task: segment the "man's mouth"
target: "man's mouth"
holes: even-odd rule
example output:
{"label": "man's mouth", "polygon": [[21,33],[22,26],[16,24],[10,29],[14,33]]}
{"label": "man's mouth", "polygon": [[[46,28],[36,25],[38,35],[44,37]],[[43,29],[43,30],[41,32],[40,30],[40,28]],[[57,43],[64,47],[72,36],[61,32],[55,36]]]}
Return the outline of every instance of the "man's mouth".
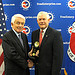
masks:
{"label": "man's mouth", "polygon": [[42,25],[46,25],[44,24],[39,24]]}
{"label": "man's mouth", "polygon": [[18,29],[22,29],[22,27],[17,27]]}

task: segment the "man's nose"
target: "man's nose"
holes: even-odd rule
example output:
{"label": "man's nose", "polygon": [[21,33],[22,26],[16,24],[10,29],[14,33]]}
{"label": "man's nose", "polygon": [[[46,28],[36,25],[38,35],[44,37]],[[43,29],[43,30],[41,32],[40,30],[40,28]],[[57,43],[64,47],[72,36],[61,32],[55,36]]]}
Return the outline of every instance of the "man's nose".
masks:
{"label": "man's nose", "polygon": [[20,26],[22,26],[21,22],[19,25]]}
{"label": "man's nose", "polygon": [[43,22],[43,20],[40,21]]}

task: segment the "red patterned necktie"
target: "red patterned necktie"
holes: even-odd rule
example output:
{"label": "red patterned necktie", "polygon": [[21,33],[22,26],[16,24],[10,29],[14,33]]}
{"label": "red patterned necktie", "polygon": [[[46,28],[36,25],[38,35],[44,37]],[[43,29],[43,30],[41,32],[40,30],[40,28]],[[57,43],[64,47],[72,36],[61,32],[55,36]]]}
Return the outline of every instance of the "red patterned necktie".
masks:
{"label": "red patterned necktie", "polygon": [[40,47],[42,40],[42,34],[43,30],[41,30],[39,38],[39,47]]}

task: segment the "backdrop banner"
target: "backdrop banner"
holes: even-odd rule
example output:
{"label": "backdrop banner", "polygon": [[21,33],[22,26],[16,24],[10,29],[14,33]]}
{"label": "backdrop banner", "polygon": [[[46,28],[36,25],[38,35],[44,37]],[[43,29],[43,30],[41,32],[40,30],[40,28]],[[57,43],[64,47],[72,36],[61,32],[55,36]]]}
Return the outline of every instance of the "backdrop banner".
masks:
{"label": "backdrop banner", "polygon": [[[11,28],[11,17],[15,14],[21,14],[25,16],[26,20],[25,25],[23,31],[27,36],[28,37],[28,41],[30,48],[31,46],[31,35],[32,31],[33,31],[39,28],[38,24],[37,23],[37,15],[39,11],[44,11],[48,12],[51,20],[49,24],[49,26],[61,32],[63,40],[64,52],[63,62],[61,70],[61,75],[75,75],[75,58],[72,59],[74,60],[71,59],[72,55],[69,51],[71,50],[70,47],[70,38],[72,31],[73,27],[72,26],[75,20],[75,0],[2,0],[4,9],[6,24],[7,31],[9,31]],[[30,67],[30,71],[31,75],[36,75],[34,74],[35,68],[35,67],[31,68]],[[74,56],[75,56],[74,52],[73,55]]]}

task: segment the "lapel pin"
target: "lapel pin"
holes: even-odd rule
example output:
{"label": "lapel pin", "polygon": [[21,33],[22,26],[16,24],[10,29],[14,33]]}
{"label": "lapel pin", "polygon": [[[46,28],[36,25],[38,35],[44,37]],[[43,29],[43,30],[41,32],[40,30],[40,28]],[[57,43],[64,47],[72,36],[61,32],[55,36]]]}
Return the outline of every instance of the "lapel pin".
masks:
{"label": "lapel pin", "polygon": [[45,36],[48,37],[48,35]]}

